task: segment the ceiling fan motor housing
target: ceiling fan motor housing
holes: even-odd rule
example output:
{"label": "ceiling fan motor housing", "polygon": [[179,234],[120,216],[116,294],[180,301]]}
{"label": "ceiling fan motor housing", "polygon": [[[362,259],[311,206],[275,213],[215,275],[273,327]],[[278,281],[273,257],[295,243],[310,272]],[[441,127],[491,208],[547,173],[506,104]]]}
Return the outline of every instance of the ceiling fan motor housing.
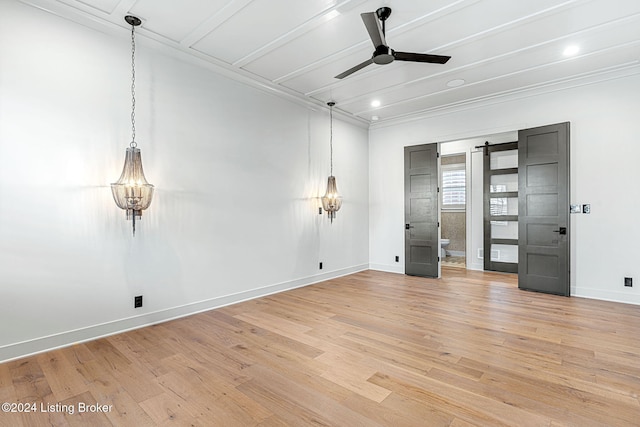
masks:
{"label": "ceiling fan motor housing", "polygon": [[387,64],[393,62],[394,58],[393,53],[394,53],[393,49],[389,48],[390,47],[383,45],[379,45],[376,49],[373,54],[373,62],[380,65]]}

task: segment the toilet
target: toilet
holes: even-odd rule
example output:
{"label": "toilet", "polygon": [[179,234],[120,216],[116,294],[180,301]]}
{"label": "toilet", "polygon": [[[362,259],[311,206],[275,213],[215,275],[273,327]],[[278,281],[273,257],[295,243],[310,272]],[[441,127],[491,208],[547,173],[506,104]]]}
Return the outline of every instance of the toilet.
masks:
{"label": "toilet", "polygon": [[450,240],[448,239],[444,239],[444,238],[440,240],[441,248],[441,260],[445,260],[443,259],[447,256],[446,253],[446,247],[450,244]]}

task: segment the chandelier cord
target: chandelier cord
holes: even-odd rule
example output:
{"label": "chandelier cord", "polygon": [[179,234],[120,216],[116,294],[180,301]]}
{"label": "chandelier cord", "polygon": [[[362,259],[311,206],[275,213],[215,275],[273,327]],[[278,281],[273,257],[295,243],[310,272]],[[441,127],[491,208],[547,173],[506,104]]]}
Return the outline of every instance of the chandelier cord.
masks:
{"label": "chandelier cord", "polygon": [[333,106],[331,104],[330,106],[330,175],[333,176],[333,113],[332,115],[333,110]]}
{"label": "chandelier cord", "polygon": [[135,27],[136,26],[132,25],[131,30],[131,37],[132,53],[131,57],[132,79],[131,87],[132,105],[131,117],[132,131],[132,140],[129,147],[134,148],[138,146],[135,140],[136,131],[135,124],[135,108],[136,104],[135,93],[135,31]]}

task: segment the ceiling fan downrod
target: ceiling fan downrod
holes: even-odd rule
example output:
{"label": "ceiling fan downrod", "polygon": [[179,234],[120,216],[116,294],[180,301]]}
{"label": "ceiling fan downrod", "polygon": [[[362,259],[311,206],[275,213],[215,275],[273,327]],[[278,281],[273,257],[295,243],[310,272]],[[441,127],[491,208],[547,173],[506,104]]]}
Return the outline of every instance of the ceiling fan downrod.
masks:
{"label": "ceiling fan downrod", "polygon": [[385,37],[386,37],[386,28],[385,23],[386,21],[389,17],[391,15],[392,9],[388,7],[382,7],[376,10],[376,14],[378,18],[382,23],[382,32]]}

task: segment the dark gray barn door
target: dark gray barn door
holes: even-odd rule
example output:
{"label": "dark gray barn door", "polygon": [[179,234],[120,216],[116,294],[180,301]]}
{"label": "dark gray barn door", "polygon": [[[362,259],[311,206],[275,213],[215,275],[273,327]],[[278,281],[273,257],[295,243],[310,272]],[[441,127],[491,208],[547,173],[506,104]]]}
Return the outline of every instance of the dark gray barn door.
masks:
{"label": "dark gray barn door", "polygon": [[439,247],[438,224],[438,185],[437,152],[438,144],[433,143],[419,146],[405,147],[405,273],[409,275],[432,277],[438,277]]}
{"label": "dark gray barn door", "polygon": [[570,292],[569,273],[569,122],[519,131],[518,147],[519,151],[519,256],[518,280],[519,288],[568,296]]}
{"label": "dark gray barn door", "polygon": [[483,173],[484,183],[484,269],[488,271],[496,271],[512,273],[518,273],[518,188],[519,184],[518,175],[518,142],[511,142],[492,145],[486,145],[484,149],[484,169]]}

